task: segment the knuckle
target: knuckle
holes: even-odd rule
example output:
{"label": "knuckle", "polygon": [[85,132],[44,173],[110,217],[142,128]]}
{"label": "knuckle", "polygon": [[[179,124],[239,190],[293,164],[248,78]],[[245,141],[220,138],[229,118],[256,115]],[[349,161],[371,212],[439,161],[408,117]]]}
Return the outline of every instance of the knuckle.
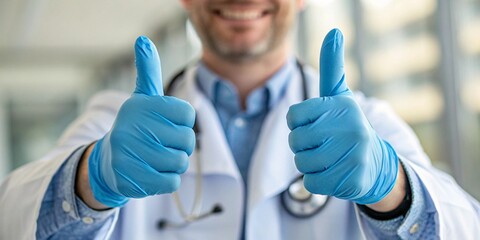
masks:
{"label": "knuckle", "polygon": [[287,124],[290,130],[293,130],[295,127],[295,122],[296,114],[295,116],[294,104],[292,107],[291,105],[288,111],[286,116]]}
{"label": "knuckle", "polygon": [[326,177],[324,177],[318,173],[313,173],[315,174],[305,174],[304,179],[304,185],[307,190],[312,193],[332,196],[332,194],[334,186],[331,182],[332,181],[324,181]]}
{"label": "knuckle", "polygon": [[288,139],[289,145],[292,151],[295,152],[295,148],[296,150],[295,146],[294,135],[293,137],[294,133],[293,131],[289,133]]}
{"label": "knuckle", "polygon": [[180,143],[181,141],[182,149],[183,150],[187,152],[191,152],[194,146],[195,142],[195,137],[196,139],[195,133],[192,128],[187,127],[183,126],[179,126],[178,129],[178,134],[177,136]]}
{"label": "knuckle", "polygon": [[130,111],[131,109],[135,109],[135,107],[138,103],[140,99],[138,97],[134,96],[132,96],[125,101],[120,108],[120,112],[125,111]]}
{"label": "knuckle", "polygon": [[186,120],[186,125],[189,127],[193,127],[195,122],[196,114],[195,110],[194,110],[193,106],[192,106],[187,102],[185,102],[185,108],[184,112]]}
{"label": "knuckle", "polygon": [[179,188],[181,180],[179,175],[177,174],[172,174],[168,176],[163,183],[162,186],[161,192],[166,193],[170,193],[174,192]]}
{"label": "knuckle", "polygon": [[172,109],[171,110],[176,112],[181,116],[183,121],[182,124],[184,124],[188,127],[193,127],[193,126],[195,122],[195,116],[196,114],[194,109],[192,105],[186,101],[183,100],[178,98],[172,97],[170,97],[170,101],[173,103],[170,105]]}
{"label": "knuckle", "polygon": [[297,153],[295,156],[295,164],[297,169],[302,173],[306,173],[311,171],[310,166],[309,168],[308,160],[305,155],[301,153]]}
{"label": "knuckle", "polygon": [[343,100],[346,106],[347,106],[352,109],[358,109],[358,105],[354,98],[350,97],[352,96],[345,95],[347,96],[343,96]]}
{"label": "knuckle", "polygon": [[180,151],[175,157],[173,160],[174,164],[174,166],[173,166],[176,171],[176,172],[180,174],[185,172],[188,169],[189,165],[189,160],[188,156],[185,152],[181,151]]}
{"label": "knuckle", "polygon": [[307,190],[312,193],[316,194],[320,194],[320,189],[318,188],[318,184],[316,184],[315,178],[311,176],[305,175],[304,180],[304,185]]}
{"label": "knuckle", "polygon": [[193,129],[188,127],[185,127],[185,136],[187,141],[190,141],[195,140],[195,133]]}
{"label": "knuckle", "polygon": [[150,104],[148,103],[154,99],[154,98],[147,96],[143,96],[135,95],[126,100],[122,105],[119,110],[118,114],[119,116],[124,115],[132,116],[131,112],[136,112],[141,113],[145,111],[149,111],[149,107],[147,106],[154,106],[157,104]]}
{"label": "knuckle", "polygon": [[291,149],[294,153],[296,153],[301,150],[301,146],[298,135],[299,135],[299,129],[295,129],[294,131],[290,132],[289,137],[289,145]]}
{"label": "knuckle", "polygon": [[184,127],[185,128],[184,132],[183,136],[184,135],[185,150],[189,156],[191,154],[194,148],[196,139],[195,133],[193,129],[192,128]]}
{"label": "knuckle", "polygon": [[305,104],[305,102],[301,102],[293,105],[289,107],[289,109],[287,113],[287,123],[290,129],[292,130],[301,125],[303,115],[304,111],[303,109]]}

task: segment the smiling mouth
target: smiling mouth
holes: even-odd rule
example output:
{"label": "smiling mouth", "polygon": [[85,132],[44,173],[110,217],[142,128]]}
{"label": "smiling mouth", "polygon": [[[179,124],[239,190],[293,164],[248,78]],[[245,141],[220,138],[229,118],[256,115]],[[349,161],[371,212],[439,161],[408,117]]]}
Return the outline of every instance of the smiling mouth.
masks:
{"label": "smiling mouth", "polygon": [[222,18],[227,20],[244,21],[254,20],[259,19],[265,16],[271,12],[267,10],[237,10],[233,10],[223,9],[221,10],[214,10],[213,13],[218,16]]}

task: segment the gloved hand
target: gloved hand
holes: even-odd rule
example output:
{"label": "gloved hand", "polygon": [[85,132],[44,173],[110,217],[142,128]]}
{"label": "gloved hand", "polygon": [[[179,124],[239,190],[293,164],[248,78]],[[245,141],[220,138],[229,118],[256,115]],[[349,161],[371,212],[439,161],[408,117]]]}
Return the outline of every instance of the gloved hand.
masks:
{"label": "gloved hand", "polygon": [[94,197],[104,205],[112,207],[122,206],[131,198],[141,198],[153,195],[174,192],[180,185],[180,174],[185,172],[189,164],[188,156],[192,153],[195,143],[195,134],[192,128],[195,120],[195,111],[189,103],[174,97],[163,96],[163,89],[159,56],[153,43],[147,37],[138,37],[135,46],[135,52],[137,72],[136,89],[130,98],[121,106],[112,128],[104,137],[97,142],[88,160],[89,180]]}
{"label": "gloved hand", "polygon": [[287,115],[287,122],[291,132],[289,136],[289,144],[295,155],[296,166],[300,172],[304,173],[304,182],[306,189],[313,193],[334,196],[341,199],[350,200],[360,204],[372,204],[381,200],[393,189],[397,177],[399,160],[393,148],[378,136],[364,115],[361,109],[355,100],[345,81],[343,35],[339,30],[335,29],[328,33],[323,43],[320,56],[320,97],[307,100],[301,103],[291,106]]}

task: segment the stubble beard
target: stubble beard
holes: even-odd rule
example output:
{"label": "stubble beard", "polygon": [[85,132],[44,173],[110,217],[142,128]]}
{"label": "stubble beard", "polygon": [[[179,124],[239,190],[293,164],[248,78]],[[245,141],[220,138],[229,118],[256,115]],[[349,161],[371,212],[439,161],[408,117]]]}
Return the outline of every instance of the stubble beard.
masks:
{"label": "stubble beard", "polygon": [[228,43],[216,38],[212,34],[208,35],[205,43],[207,48],[208,48],[216,55],[225,60],[233,62],[243,62],[253,60],[259,58],[268,52],[273,48],[274,42],[272,37],[269,32],[269,36],[253,46],[246,46],[248,45],[233,47]]}
{"label": "stubble beard", "polygon": [[280,39],[286,36],[277,36],[275,29],[269,29],[263,39],[256,43],[252,46],[248,43],[238,46],[234,46],[226,40],[222,39],[216,37],[217,34],[213,31],[209,30],[207,26],[202,26],[204,31],[204,35],[199,37],[204,38],[202,42],[204,50],[207,50],[214,54],[221,59],[234,63],[240,63],[250,61],[261,58],[267,54],[272,51],[280,45],[282,41]]}

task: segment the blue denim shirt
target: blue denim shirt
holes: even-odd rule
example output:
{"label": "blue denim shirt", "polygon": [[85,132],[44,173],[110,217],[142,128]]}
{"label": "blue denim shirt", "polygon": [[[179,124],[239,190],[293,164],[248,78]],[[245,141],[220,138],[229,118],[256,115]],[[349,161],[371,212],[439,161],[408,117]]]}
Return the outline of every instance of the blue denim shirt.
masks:
{"label": "blue denim shirt", "polygon": [[[199,88],[212,102],[219,116],[225,135],[245,184],[247,179],[250,161],[264,120],[269,110],[277,104],[283,96],[288,82],[292,77],[294,71],[298,71],[293,57],[273,76],[266,82],[265,86],[256,89],[246,98],[246,110],[241,109],[239,97],[235,88],[230,82],[223,80],[200,62],[196,77]],[[115,210],[97,211],[89,208],[75,195],[74,190],[76,167],[86,147],[84,146],[71,155],[53,177],[43,200],[37,222],[37,239],[47,239],[97,238],[102,239],[107,233],[109,227],[115,220]],[[435,239],[435,225],[434,212],[427,208],[424,189],[414,171],[405,164],[405,170],[412,189],[412,204],[406,216],[384,221],[375,220],[360,212],[370,230],[380,239]],[[416,225],[415,231],[406,227]]]}

